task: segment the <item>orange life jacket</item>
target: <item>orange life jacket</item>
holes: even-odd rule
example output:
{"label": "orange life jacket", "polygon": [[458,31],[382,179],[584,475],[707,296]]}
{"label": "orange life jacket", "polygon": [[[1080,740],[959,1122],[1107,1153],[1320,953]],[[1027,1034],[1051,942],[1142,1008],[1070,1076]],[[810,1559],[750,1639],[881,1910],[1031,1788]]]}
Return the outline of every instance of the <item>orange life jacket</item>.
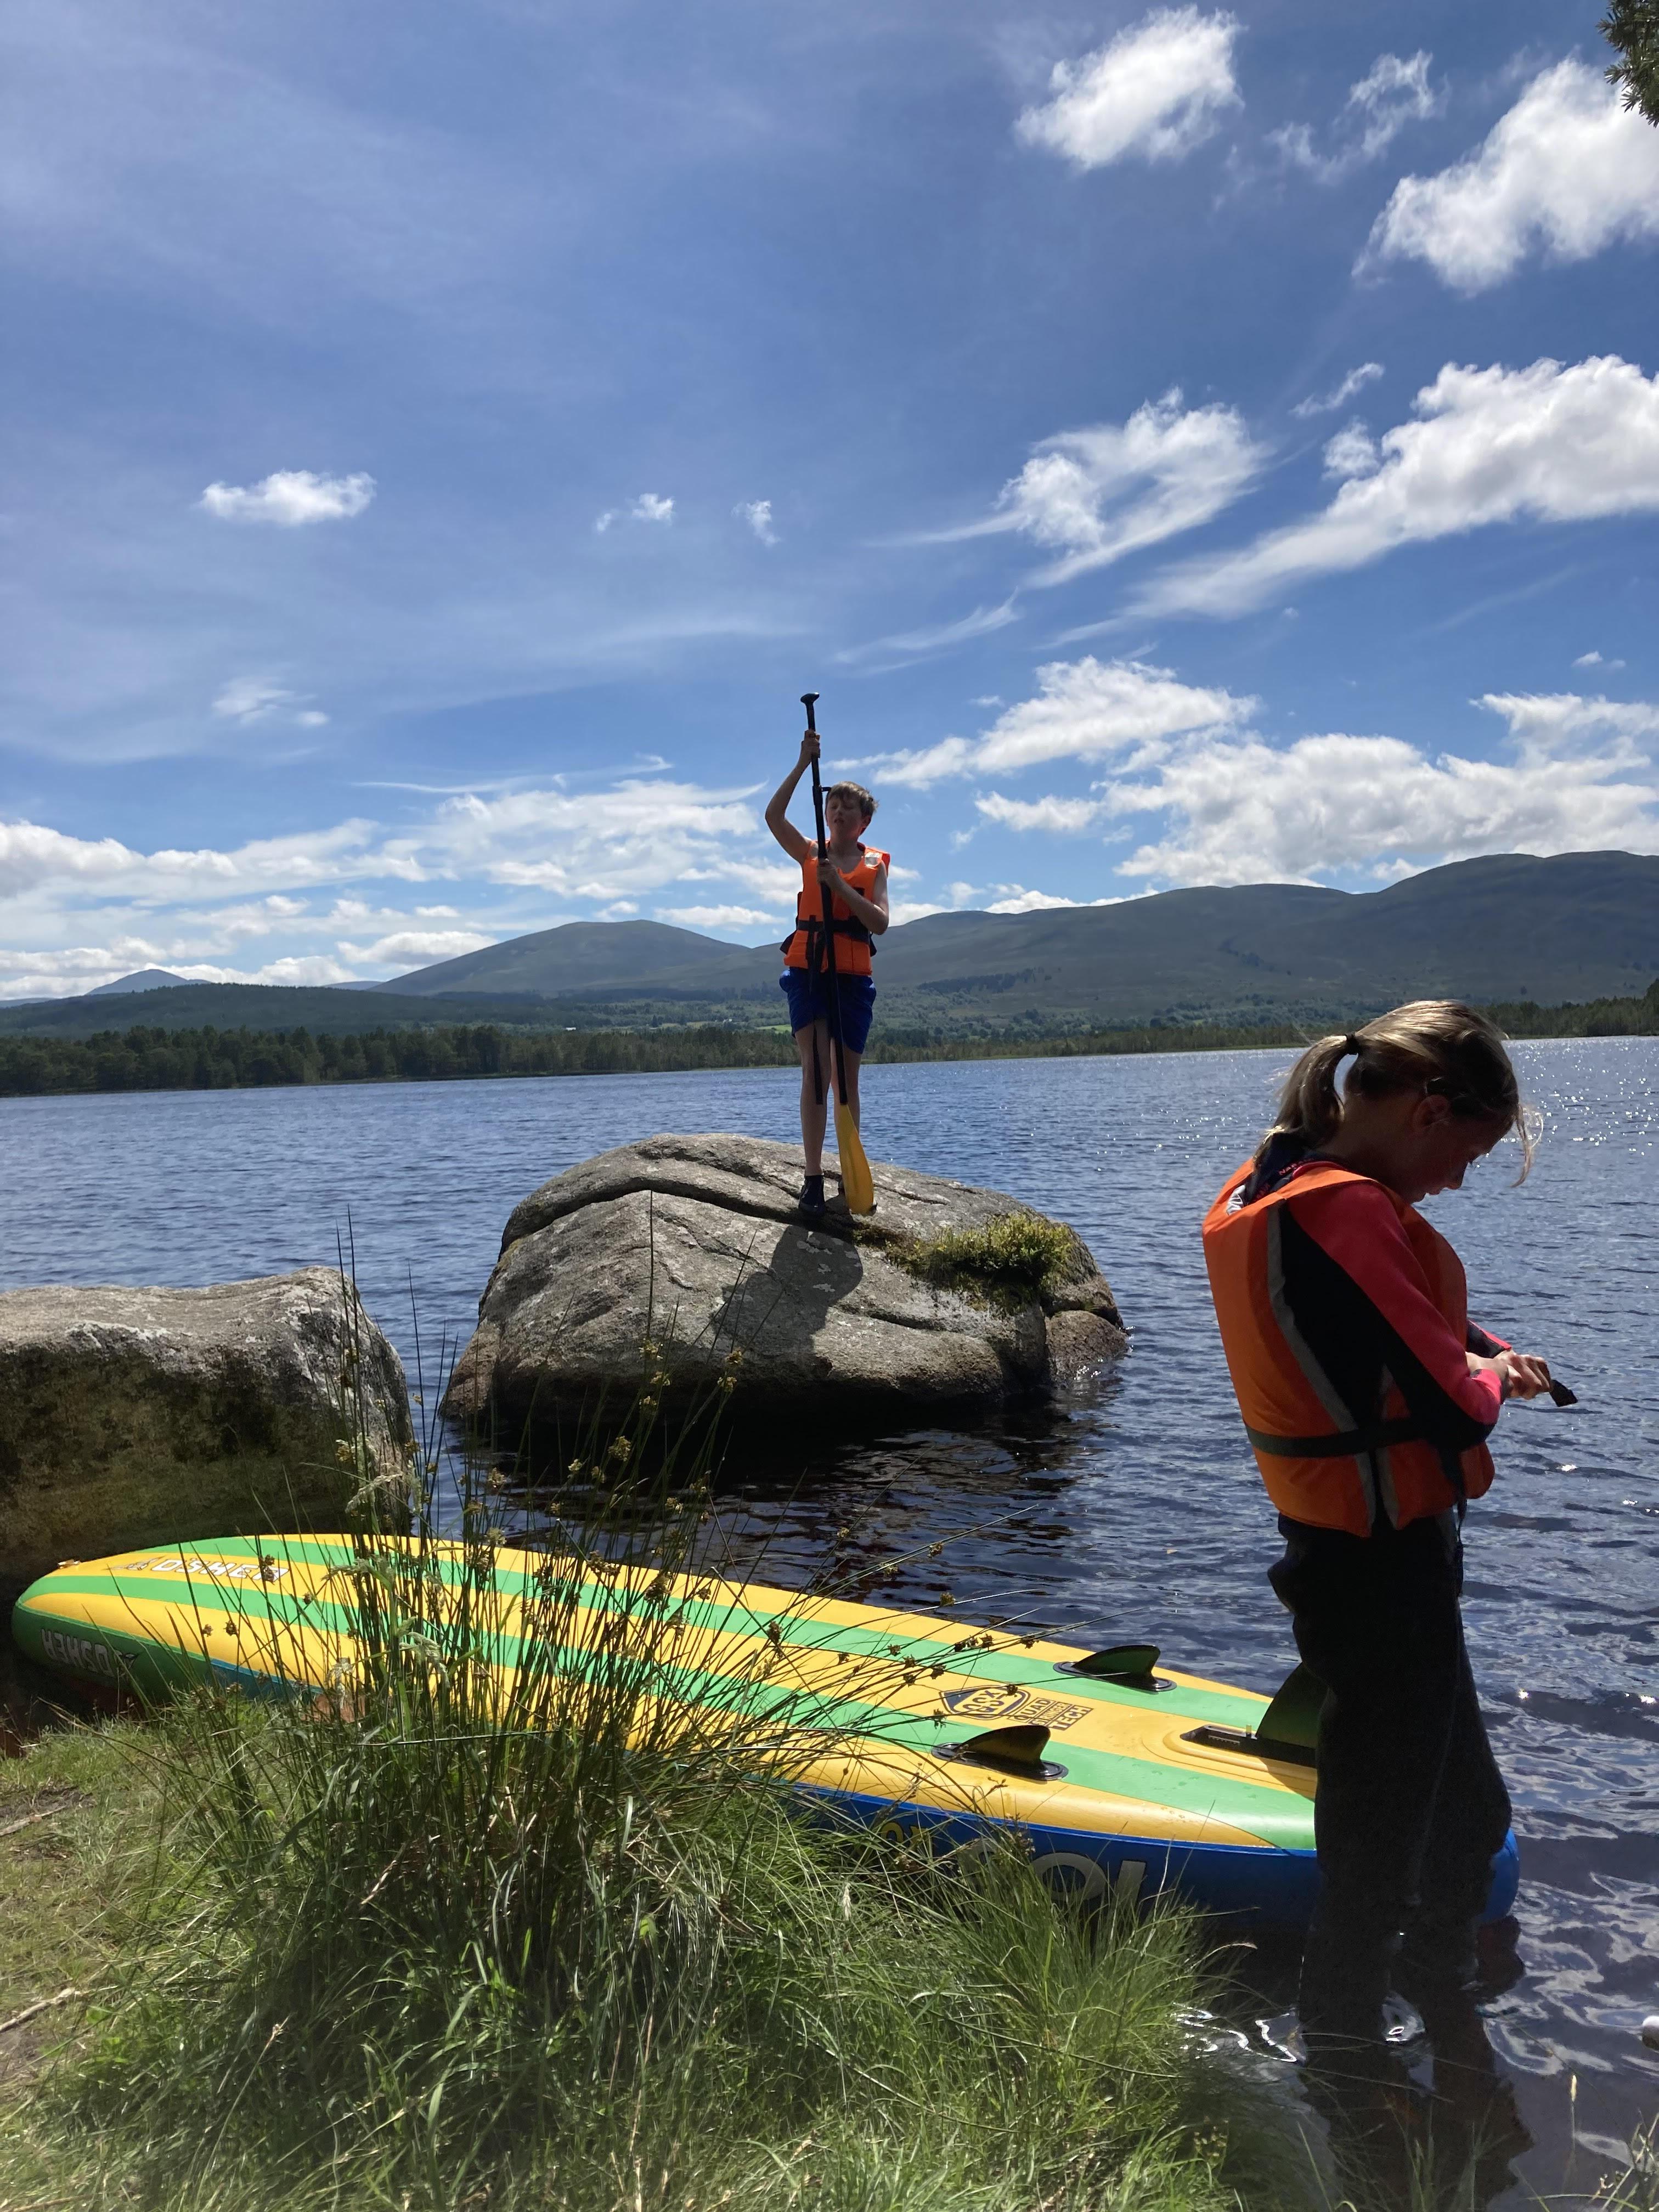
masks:
{"label": "orange life jacket", "polygon": [[[1455,1454],[1431,1443],[1413,1420],[1397,1387],[1386,1377],[1383,1403],[1364,1408],[1346,1406],[1308,1346],[1285,1299],[1280,1243],[1285,1202],[1336,1184],[1373,1181],[1334,1164],[1313,1162],[1248,1206],[1241,1203],[1249,1162],[1224,1184],[1203,1223],[1203,1245],[1223,1345],[1243,1419],[1269,1497],[1279,1511],[1295,1521],[1366,1536],[1382,1516],[1397,1526],[1443,1512],[1487,1491],[1495,1470],[1484,1443]],[[1468,1329],[1467,1278],[1454,1249],[1406,1201],[1378,1183],[1393,1205],[1434,1303],[1462,1344]]]}
{"label": "orange life jacket", "polygon": [[[823,894],[817,873],[817,848],[802,864],[803,884],[798,895],[796,928],[781,947],[787,967],[817,972],[825,966]],[[873,937],[865,924],[855,918],[844,901],[837,894],[831,898],[836,974],[867,977],[872,974]],[[841,872],[848,884],[862,896],[870,897],[878,871],[889,863],[888,853],[860,845],[859,863],[852,869]]]}

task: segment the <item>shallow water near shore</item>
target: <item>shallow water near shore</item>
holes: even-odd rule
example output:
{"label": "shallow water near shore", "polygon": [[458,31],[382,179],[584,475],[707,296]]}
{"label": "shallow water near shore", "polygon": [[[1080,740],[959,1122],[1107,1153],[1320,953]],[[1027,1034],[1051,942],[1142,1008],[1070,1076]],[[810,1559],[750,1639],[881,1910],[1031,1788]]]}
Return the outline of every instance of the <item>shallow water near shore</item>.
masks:
{"label": "shallow water near shore", "polygon": [[[1535,2143],[1499,2206],[1590,2187],[1638,2124],[1659,2112],[1659,2054],[1643,2051],[1639,2020],[1659,2007],[1659,1382],[1654,1376],[1659,1040],[1609,1039],[1519,1047],[1522,1080],[1547,1125],[1534,1176],[1516,1190],[1510,1146],[1427,1209],[1467,1261],[1474,1313],[1499,1334],[1545,1356],[1580,1395],[1578,1408],[1509,1407],[1496,1437],[1499,1483],[1469,1515],[1467,1622],[1489,1726],[1514,1796],[1522,1855],[1519,1983],[1491,2008],[1487,2025]],[[1091,1400],[968,1437],[941,1431],[823,1455],[805,1434],[729,1471],[725,1511],[732,1540],[780,1581],[808,1572],[842,1524],[874,1552],[905,1552],[954,1535],[948,1554],[891,1586],[933,1607],[948,1588],[964,1619],[1015,1609],[1081,1642],[1157,1641],[1170,1663],[1270,1692],[1295,1659],[1286,1621],[1264,1583],[1275,1531],[1233,1407],[1205,1286],[1196,1225],[1212,1191],[1255,1139],[1289,1052],[869,1067],[864,1079],[869,1153],[1004,1189],[1071,1223],[1091,1245],[1133,1331],[1133,1354]],[[665,1129],[793,1135],[793,1076],[757,1072],[0,1101],[7,1192],[0,1232],[0,1288],[53,1281],[198,1284],[331,1261],[349,1218],[362,1293],[415,1373],[411,1279],[429,1382],[440,1335],[465,1339],[510,1207],[538,1182],[601,1149]]]}

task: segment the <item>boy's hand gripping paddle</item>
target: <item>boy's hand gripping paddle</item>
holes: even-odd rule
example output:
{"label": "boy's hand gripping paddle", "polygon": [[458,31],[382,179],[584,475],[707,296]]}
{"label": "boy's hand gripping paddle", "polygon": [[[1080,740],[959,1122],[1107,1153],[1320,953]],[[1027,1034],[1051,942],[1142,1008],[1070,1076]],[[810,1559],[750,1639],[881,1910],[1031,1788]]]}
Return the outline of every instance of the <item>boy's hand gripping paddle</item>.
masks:
{"label": "boy's hand gripping paddle", "polygon": [[[842,1014],[834,949],[833,896],[828,886],[823,886],[822,901],[830,1028],[835,1058],[836,1128],[842,1191],[850,1212],[858,1216],[873,1212],[875,1206],[873,1180],[847,1098]],[[811,762],[811,787],[819,860],[828,859],[821,779],[817,757]],[[815,709],[817,693],[801,695],[809,731],[816,732]]]}

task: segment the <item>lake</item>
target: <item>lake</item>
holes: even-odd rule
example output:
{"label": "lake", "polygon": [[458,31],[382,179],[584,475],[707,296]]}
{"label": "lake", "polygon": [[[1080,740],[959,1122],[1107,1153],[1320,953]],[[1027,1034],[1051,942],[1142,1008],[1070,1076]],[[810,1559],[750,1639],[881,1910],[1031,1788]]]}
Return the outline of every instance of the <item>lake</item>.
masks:
{"label": "lake", "polygon": [[[1516,2171],[1538,2192],[1585,2188],[1659,2103],[1659,2055],[1641,2047],[1639,2020],[1659,2007],[1659,1401],[1654,1231],[1659,1171],[1659,1039],[1599,1039],[1517,1047],[1523,1083],[1547,1123],[1533,1176],[1516,1189],[1509,1145],[1427,1209],[1467,1261],[1474,1314],[1501,1336],[1542,1354],[1580,1395],[1577,1408],[1510,1407],[1495,1437],[1498,1484],[1469,1514],[1467,1615],[1473,1659],[1522,1838],[1521,1982],[1492,2008],[1488,2026],[1537,2144]],[[966,1437],[939,1431],[823,1455],[805,1437],[743,1480],[726,1509],[732,1535],[781,1579],[814,1559],[839,1522],[891,1549],[972,1529],[951,1547],[951,1582],[963,1614],[1021,1608],[1082,1642],[1157,1641],[1170,1663],[1271,1691],[1295,1659],[1287,1623],[1264,1582],[1276,1534],[1231,1399],[1205,1284],[1197,1226],[1209,1198],[1260,1133],[1289,1052],[871,1066],[864,1073],[868,1152],[1006,1190],[1071,1223],[1091,1246],[1133,1330],[1133,1353],[1091,1403]],[[601,1149],[663,1130],[794,1136],[793,1073],[757,1072],[0,1101],[0,1288],[53,1281],[195,1284],[331,1261],[349,1223],[363,1295],[414,1370],[410,1282],[428,1364],[439,1335],[466,1336],[512,1205],[543,1180]]]}

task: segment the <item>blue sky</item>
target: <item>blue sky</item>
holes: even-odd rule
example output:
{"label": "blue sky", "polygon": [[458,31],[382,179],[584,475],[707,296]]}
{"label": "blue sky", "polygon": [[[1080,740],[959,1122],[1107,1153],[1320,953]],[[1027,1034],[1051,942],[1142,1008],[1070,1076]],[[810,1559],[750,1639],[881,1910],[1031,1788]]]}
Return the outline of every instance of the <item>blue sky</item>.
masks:
{"label": "blue sky", "polygon": [[759,818],[799,736],[798,693],[820,690],[827,760],[875,786],[900,913],[1127,897],[1183,883],[1306,879],[1363,889],[1474,852],[1659,846],[1659,133],[1613,101],[1593,4],[1204,7],[653,4],[422,0],[228,10],[179,0],[24,0],[4,18],[5,648],[0,682],[0,997],[73,992],[150,963],[205,977],[322,982],[384,976],[559,920],[641,915],[759,943],[789,910],[789,876]]}

